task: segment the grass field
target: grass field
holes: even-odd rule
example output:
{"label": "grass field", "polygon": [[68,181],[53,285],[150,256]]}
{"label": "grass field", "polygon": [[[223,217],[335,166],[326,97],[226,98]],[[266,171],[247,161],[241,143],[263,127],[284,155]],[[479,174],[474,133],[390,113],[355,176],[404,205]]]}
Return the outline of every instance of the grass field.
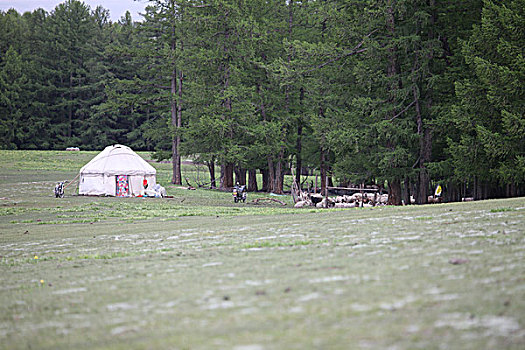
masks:
{"label": "grass field", "polygon": [[[246,350],[277,349],[525,349],[525,198],[423,206],[366,208],[335,210],[294,209],[274,204],[262,205],[234,204],[229,193],[205,190],[189,191],[169,186],[170,164],[153,164],[172,199],[79,197],[71,186],[63,199],[53,198],[54,182],[73,178],[83,164],[96,154],[89,152],[0,152],[0,349],[225,349]],[[195,167],[185,166],[185,174],[193,179]]]}

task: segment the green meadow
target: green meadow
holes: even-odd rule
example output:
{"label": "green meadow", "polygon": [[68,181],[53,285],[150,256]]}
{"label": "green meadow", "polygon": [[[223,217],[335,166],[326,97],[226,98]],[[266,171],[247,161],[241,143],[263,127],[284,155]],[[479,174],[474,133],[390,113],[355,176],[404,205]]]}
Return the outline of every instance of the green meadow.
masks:
{"label": "green meadow", "polygon": [[[230,193],[204,189],[189,190],[169,184],[171,164],[153,163],[160,181],[172,198],[125,198],[76,196],[75,183],[66,189],[66,198],[57,199],[52,192],[56,181],[71,180],[97,152],[0,151],[0,349],[224,349],[247,350],[278,349],[524,349],[525,341],[525,198],[419,206],[336,209],[293,209],[290,197],[275,197],[287,203],[286,207],[276,203],[250,204],[252,199],[269,195],[248,193],[248,203],[233,203]],[[187,163],[182,171],[191,183],[206,182],[206,168]]]}

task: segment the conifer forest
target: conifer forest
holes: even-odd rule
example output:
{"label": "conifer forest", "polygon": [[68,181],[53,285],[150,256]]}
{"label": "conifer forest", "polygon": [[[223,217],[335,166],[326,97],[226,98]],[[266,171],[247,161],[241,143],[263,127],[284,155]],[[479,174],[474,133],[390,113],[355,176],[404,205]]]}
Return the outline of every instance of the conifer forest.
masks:
{"label": "conifer forest", "polygon": [[[173,0],[150,0],[141,18],[132,18],[129,12],[116,22],[109,20],[109,11],[101,7],[92,8],[80,1],[68,0],[49,12],[41,9],[21,14],[12,9],[0,12],[0,149],[59,150],[74,146],[84,150],[99,150],[117,142],[139,150],[155,152],[157,159],[172,159],[174,184],[182,184],[181,157],[190,157],[208,165],[211,177],[221,178],[216,187],[231,188],[235,179],[254,190],[282,193],[284,174],[299,176],[312,172],[320,174],[320,187],[332,186],[374,185],[388,191],[391,204],[410,203],[410,195],[421,205],[440,183],[445,201],[458,201],[465,197],[479,199],[521,196],[525,193],[525,0]],[[263,183],[256,183],[256,174],[262,174]]]}

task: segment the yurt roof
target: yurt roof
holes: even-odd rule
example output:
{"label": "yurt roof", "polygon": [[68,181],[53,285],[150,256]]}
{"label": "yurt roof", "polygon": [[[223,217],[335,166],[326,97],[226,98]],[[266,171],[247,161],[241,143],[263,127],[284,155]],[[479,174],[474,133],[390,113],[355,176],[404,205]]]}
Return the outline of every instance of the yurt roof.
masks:
{"label": "yurt roof", "polygon": [[117,144],[107,147],[79,170],[81,174],[94,174],[117,175],[149,175],[156,174],[156,169],[149,164],[129,147]]}

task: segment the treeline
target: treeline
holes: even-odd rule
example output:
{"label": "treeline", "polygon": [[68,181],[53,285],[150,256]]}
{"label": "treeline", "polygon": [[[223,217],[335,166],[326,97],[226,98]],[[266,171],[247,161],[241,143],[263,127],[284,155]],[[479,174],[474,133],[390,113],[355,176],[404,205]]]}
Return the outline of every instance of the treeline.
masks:
{"label": "treeline", "polygon": [[[140,22],[133,21],[129,13],[116,23],[109,21],[109,12],[101,7],[91,9],[80,1],[68,0],[49,13],[41,9],[21,15],[13,10],[0,13],[0,147],[11,149],[63,149],[69,145],[97,151],[110,144],[123,143],[136,149],[155,150],[159,156],[166,154],[173,159],[173,182],[181,184],[180,155],[194,155],[207,164],[213,179],[216,163],[221,168],[219,188],[232,187],[234,178],[250,188],[283,193],[283,177],[292,167],[296,178],[310,169],[320,171],[323,189],[333,180],[341,185],[374,184],[389,191],[391,204],[410,203],[410,196],[424,204],[436,184],[442,184],[446,201],[469,197],[476,199],[523,195],[525,191],[525,52],[525,0],[492,1],[488,0],[335,0],[331,1],[261,0],[152,0]],[[263,184],[256,183],[257,170],[263,174]]]}

